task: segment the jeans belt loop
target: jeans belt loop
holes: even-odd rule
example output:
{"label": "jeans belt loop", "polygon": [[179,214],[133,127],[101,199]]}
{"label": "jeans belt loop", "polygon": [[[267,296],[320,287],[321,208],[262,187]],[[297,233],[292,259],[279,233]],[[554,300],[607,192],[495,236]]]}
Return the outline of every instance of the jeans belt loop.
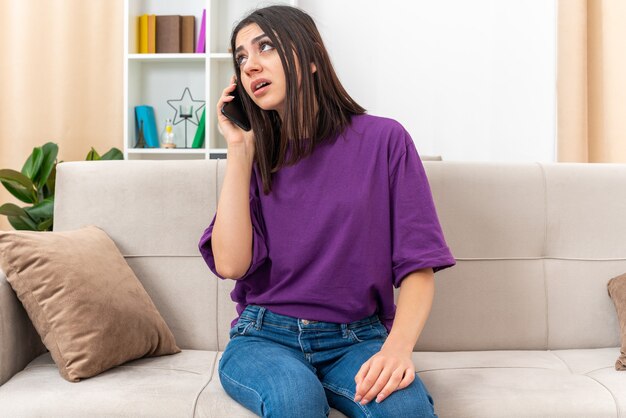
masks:
{"label": "jeans belt loop", "polygon": [[255,327],[257,330],[261,330],[264,316],[266,309],[265,307],[260,307],[258,312],[256,322]]}
{"label": "jeans belt loop", "polygon": [[347,338],[348,336],[348,325],[349,324],[343,323],[341,325],[342,332],[342,336],[343,338]]}

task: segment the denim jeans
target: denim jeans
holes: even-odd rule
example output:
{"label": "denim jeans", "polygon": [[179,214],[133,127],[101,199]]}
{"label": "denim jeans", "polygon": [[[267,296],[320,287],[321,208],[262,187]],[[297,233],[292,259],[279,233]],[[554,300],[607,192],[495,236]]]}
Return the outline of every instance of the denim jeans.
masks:
{"label": "denim jeans", "polygon": [[218,370],[222,386],[230,397],[259,416],[285,418],[327,417],[332,407],[351,417],[383,417],[387,418],[436,417],[433,400],[417,374],[414,381],[407,387],[393,392],[380,403],[376,403],[375,398],[365,405],[354,402],[356,384],[354,379],[362,364],[379,351],[388,335],[387,331],[376,314],[351,323],[337,323],[306,320],[278,314],[258,305],[248,305],[230,332],[230,340],[220,360]]}

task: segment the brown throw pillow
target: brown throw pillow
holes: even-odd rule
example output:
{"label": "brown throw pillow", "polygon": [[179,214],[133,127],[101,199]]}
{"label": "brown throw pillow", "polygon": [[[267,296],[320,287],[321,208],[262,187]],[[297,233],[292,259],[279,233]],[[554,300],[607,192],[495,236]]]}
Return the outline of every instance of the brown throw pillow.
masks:
{"label": "brown throw pillow", "polygon": [[110,237],[99,227],[91,225],[77,230],[56,232],[12,231],[0,231],[0,265],[56,364],[62,377],[72,383],[95,375],[133,359],[179,353],[174,337],[149,296]]}
{"label": "brown throw pillow", "polygon": [[610,279],[607,285],[609,295],[613,301],[616,309],[621,333],[621,353],[615,364],[615,370],[626,370],[626,273]]}

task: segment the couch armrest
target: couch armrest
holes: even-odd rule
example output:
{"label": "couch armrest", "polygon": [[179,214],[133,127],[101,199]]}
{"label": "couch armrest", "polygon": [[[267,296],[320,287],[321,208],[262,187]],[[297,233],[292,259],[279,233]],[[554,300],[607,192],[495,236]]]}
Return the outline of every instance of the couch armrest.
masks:
{"label": "couch armrest", "polygon": [[17,296],[7,280],[4,273],[0,268],[0,385],[2,385],[18,372],[24,369],[27,364],[35,358],[46,351],[45,347]]}

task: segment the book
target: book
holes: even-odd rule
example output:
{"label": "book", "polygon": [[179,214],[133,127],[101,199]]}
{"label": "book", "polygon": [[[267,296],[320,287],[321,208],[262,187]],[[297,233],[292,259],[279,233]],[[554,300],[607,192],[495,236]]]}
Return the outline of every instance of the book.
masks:
{"label": "book", "polygon": [[148,14],[143,15],[139,16],[139,30],[138,49],[139,53],[148,53]]}
{"label": "book", "polygon": [[156,15],[148,15],[147,20],[147,53],[156,53]]}
{"label": "book", "polygon": [[196,53],[205,53],[206,27],[206,9],[203,9],[203,10],[200,29],[197,43],[196,44]]}
{"label": "book", "polygon": [[135,137],[137,141],[140,139],[139,131],[140,127],[143,127],[143,135],[146,147],[147,148],[160,148],[160,144],[156,126],[154,111],[153,107],[145,105],[135,106]]}
{"label": "book", "polygon": [[156,53],[181,53],[181,16],[177,15],[156,15]]}
{"label": "book", "polygon": [[182,16],[181,19],[182,24],[181,35],[181,53],[194,53],[195,49],[195,16]]}
{"label": "book", "polygon": [[192,148],[202,148],[204,144],[205,136],[205,112],[206,106],[203,110],[194,138],[192,145]]}

